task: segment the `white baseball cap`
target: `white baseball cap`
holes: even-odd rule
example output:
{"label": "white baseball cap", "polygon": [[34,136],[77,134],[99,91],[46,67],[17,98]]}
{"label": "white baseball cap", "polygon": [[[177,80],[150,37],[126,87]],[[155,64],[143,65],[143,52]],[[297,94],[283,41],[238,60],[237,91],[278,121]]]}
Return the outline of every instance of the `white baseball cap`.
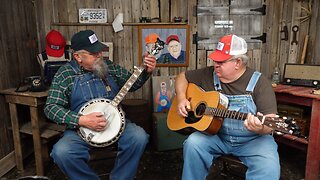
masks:
{"label": "white baseball cap", "polygon": [[229,35],[227,35],[222,37],[218,43],[215,51],[207,56],[211,59],[218,62],[222,62],[227,60],[231,58],[232,56],[237,55],[246,54],[247,52],[247,44],[244,39],[233,34]]}

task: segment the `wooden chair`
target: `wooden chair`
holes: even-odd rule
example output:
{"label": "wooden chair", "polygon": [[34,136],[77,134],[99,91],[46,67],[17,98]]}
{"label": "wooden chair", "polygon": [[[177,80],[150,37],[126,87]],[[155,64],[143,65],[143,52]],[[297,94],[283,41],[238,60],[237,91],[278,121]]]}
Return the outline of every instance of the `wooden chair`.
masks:
{"label": "wooden chair", "polygon": [[222,160],[223,167],[222,165],[221,175],[225,177],[228,176],[233,176],[238,178],[245,179],[245,175],[247,168],[240,159],[234,156],[230,155],[224,155],[220,157],[221,162]]}
{"label": "wooden chair", "polygon": [[108,179],[111,171],[114,165],[116,157],[118,152],[118,148],[117,143],[115,143],[110,146],[104,147],[95,147],[91,149],[90,154],[90,159],[89,164],[96,173],[97,173],[99,177],[104,179]]}

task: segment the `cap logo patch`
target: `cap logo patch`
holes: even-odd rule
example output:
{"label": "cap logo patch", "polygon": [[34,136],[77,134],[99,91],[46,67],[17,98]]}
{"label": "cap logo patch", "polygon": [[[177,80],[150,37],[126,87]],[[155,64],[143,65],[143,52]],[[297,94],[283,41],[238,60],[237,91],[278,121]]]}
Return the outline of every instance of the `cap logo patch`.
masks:
{"label": "cap logo patch", "polygon": [[55,50],[59,50],[60,48],[60,46],[52,45],[50,45],[50,48]]}
{"label": "cap logo patch", "polygon": [[216,49],[222,51],[224,47],[224,43],[220,42],[217,44],[217,45]]}
{"label": "cap logo patch", "polygon": [[96,35],[94,34],[90,36],[89,35],[89,39],[91,43],[92,44],[98,41],[98,39]]}

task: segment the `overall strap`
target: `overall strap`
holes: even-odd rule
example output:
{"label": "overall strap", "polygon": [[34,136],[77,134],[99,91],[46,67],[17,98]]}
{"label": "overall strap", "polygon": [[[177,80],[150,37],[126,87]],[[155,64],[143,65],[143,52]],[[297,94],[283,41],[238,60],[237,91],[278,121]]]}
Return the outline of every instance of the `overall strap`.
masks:
{"label": "overall strap", "polygon": [[46,52],[44,50],[41,54],[42,58],[42,60],[45,60],[43,61],[48,60],[48,57]]}
{"label": "overall strap", "polygon": [[217,91],[221,92],[222,90],[220,81],[218,77],[215,72],[213,72],[214,84],[213,85],[216,91]]}
{"label": "overall strap", "polygon": [[71,60],[69,63],[73,70],[76,74],[80,74],[80,70],[81,72],[80,67],[75,60]]}
{"label": "overall strap", "polygon": [[70,60],[70,53],[69,52],[65,50],[64,52],[64,56],[66,60]]}
{"label": "overall strap", "polygon": [[261,75],[261,73],[257,71],[255,71],[252,76],[247,86],[246,91],[248,94],[252,94],[253,91],[255,87],[257,82],[259,79]]}

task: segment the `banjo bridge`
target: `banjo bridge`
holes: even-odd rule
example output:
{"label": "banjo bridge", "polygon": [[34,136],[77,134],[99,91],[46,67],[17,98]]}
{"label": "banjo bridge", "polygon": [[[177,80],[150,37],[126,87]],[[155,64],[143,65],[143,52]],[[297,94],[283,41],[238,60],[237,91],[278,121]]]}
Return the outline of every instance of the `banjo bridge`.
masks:
{"label": "banjo bridge", "polygon": [[94,134],[93,133],[89,133],[87,137],[87,141],[89,141],[89,143],[94,136]]}

